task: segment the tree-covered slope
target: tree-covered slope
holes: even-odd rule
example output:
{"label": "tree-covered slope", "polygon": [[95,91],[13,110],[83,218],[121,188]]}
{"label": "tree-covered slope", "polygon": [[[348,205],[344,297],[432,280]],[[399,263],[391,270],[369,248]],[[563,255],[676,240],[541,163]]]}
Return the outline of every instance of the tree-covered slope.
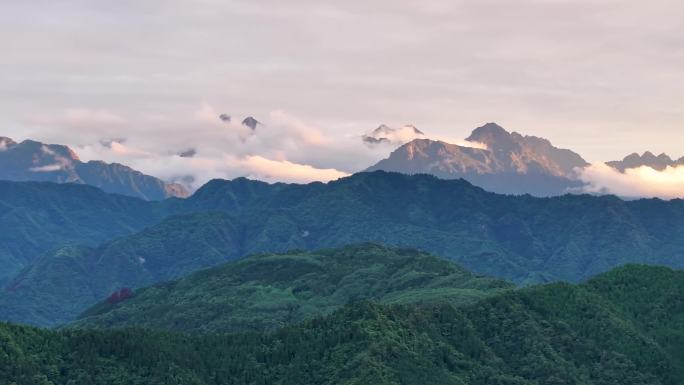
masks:
{"label": "tree-covered slope", "polygon": [[107,194],[96,188],[82,185],[29,182],[14,182],[0,181],[0,287],[24,267],[30,264],[42,254],[60,246],[77,243],[93,246],[116,237],[132,233],[159,221],[165,215],[159,202],[146,202],[138,199],[112,194]]}
{"label": "tree-covered slope", "polygon": [[[71,245],[85,234],[112,235],[110,229],[120,229],[117,221],[158,222],[160,217],[184,213],[198,217],[193,226],[209,233],[236,234],[227,238],[218,237],[208,242],[183,228],[186,223],[170,221],[153,233],[145,232],[94,248],[110,252],[82,252],[77,259],[93,269],[69,271],[85,274],[70,282],[115,290],[114,284],[133,287],[149,284],[221,262],[251,254],[320,249],[364,242],[374,242],[394,246],[416,248],[454,261],[471,271],[523,284],[561,280],[577,282],[626,263],[660,264],[678,268],[684,267],[684,201],[641,200],[624,201],[612,196],[571,195],[544,199],[527,196],[508,196],[489,193],[462,180],[442,180],[426,175],[410,176],[392,173],[375,172],[358,174],[329,183],[293,184],[269,184],[242,178],[231,181],[213,180],[187,200],[172,199],[161,202],[134,201],[137,209],[118,208],[110,215],[106,200],[89,209],[80,212],[82,219],[62,228],[62,216],[52,216],[52,197],[34,194],[25,202],[26,209],[47,222],[29,231],[18,230],[8,223],[2,223],[4,246],[13,245],[12,250],[28,251],[37,245],[50,250],[67,241]],[[65,253],[30,253],[35,263],[22,272],[20,282],[26,296],[20,301],[35,307],[49,307],[39,297],[46,292],[62,301],[71,301],[72,296],[91,291],[89,287],[74,288],[74,294],[55,284]],[[139,279],[136,272],[127,280],[109,280],[109,269],[121,261],[127,268],[121,271],[137,271],[136,262],[143,253],[146,280]],[[206,260],[199,254],[184,251],[205,248],[221,251],[223,259],[212,253]],[[221,213],[229,219],[223,221],[202,220],[206,212]],[[75,197],[83,188],[93,190],[86,186],[70,186]],[[21,226],[34,223],[25,218],[17,222]],[[45,313],[44,318],[57,320],[57,314]],[[0,299],[0,303],[16,305],[20,302]],[[0,297],[12,296],[9,285]],[[36,319],[26,318],[21,321],[45,324]],[[95,300],[103,300],[111,291],[107,291]],[[112,286],[99,283],[102,276]],[[67,219],[76,214],[66,210]]]}
{"label": "tree-covered slope", "polygon": [[240,235],[226,213],[197,213],[170,217],[158,224],[135,234],[120,238],[97,247],[77,246],[67,246],[44,255],[23,271],[8,284],[7,289],[0,297],[0,318],[14,322],[52,326],[70,321],[89,306],[100,301],[121,288],[137,288],[173,278],[241,256]]}
{"label": "tree-covered slope", "polygon": [[415,247],[454,260],[468,269],[483,274],[505,278],[520,283],[534,283],[557,280],[580,281],[625,263],[650,263],[684,268],[684,200],[661,201],[657,199],[633,201],[624,201],[612,196],[569,195],[552,198],[536,198],[529,196],[511,196],[489,193],[462,180],[443,180],[427,175],[410,176],[393,173],[374,172],[358,174],[325,184],[291,185],[265,183],[245,180],[209,182],[184,204],[195,210],[227,210],[238,213],[245,226],[244,232],[255,244],[252,251],[268,251],[274,247],[315,249],[368,241],[398,246]]}
{"label": "tree-covered slope", "polygon": [[87,311],[72,327],[91,328],[126,327],[130,326],[193,332],[228,332],[273,330],[284,325],[327,314],[349,302],[367,298],[382,303],[439,303],[467,304],[513,286],[500,280],[475,275],[448,261],[412,249],[397,249],[371,244],[364,244],[314,252],[296,252],[250,256],[239,261],[195,273],[181,279],[138,290],[131,298],[115,304],[105,301]]}
{"label": "tree-covered slope", "polygon": [[[139,329],[117,330],[76,330],[48,331],[4,324],[0,325],[0,383],[33,384],[347,384],[456,384],[480,385],[503,384],[528,385],[566,384],[581,385],[680,385],[684,383],[683,355],[673,354],[682,350],[682,338],[660,338],[661,333],[682,334],[684,272],[645,266],[629,266],[603,275],[582,285],[556,284],[506,292],[457,309],[447,304],[428,307],[378,305],[366,302],[348,305],[328,316],[289,326],[269,334],[208,335],[192,336]],[[644,314],[659,314],[646,324],[638,318]]]}

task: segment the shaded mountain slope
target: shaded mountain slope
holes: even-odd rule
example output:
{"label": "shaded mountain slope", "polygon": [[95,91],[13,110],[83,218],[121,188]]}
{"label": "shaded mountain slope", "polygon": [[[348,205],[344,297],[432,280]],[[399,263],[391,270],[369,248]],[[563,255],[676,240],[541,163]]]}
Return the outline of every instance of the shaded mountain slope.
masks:
{"label": "shaded mountain slope", "polygon": [[170,197],[185,197],[189,195],[188,191],[181,185],[173,183],[167,183],[157,178],[142,173],[124,165],[115,163],[111,164],[100,161],[82,162],[73,150],[64,145],[46,144],[30,140],[17,143],[8,138],[0,138],[0,180],[25,181],[41,181],[61,183],[76,183],[92,185],[110,193],[116,193],[141,198],[147,200],[160,200]]}
{"label": "shaded mountain slope", "polygon": [[9,283],[5,292],[0,298],[0,315],[2,319],[50,326],[68,321],[88,307],[123,287],[139,287],[170,279],[241,256],[240,234],[226,215],[219,213],[205,213],[172,217],[139,233],[114,240],[98,247],[76,246],[63,247],[54,253],[46,254],[22,272]]}
{"label": "shaded mountain slope", "polygon": [[83,244],[93,246],[113,238],[134,232],[159,221],[166,214],[158,202],[147,202],[124,196],[107,194],[96,188],[82,185],[29,182],[16,182],[0,181],[0,285],[4,284],[19,271],[30,264],[42,254],[66,244]]}

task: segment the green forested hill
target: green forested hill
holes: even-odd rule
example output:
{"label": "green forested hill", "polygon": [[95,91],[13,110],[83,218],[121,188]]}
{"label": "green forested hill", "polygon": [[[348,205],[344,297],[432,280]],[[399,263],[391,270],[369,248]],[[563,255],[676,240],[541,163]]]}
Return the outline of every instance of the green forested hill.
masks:
{"label": "green forested hill", "polygon": [[373,304],[366,301],[348,305],[328,316],[284,328],[269,334],[210,335],[196,336],[141,330],[76,330],[48,331],[4,324],[0,326],[0,384],[316,384],[459,384],[478,385],[505,384],[528,385],[566,384],[581,385],[680,385],[684,383],[683,356],[684,310],[684,272],[649,266],[627,266],[602,275],[582,285],[554,284],[507,292],[458,308],[447,305],[424,307]]}
{"label": "green forested hill", "polygon": [[[111,205],[125,197],[108,195],[83,185],[37,189],[35,184],[8,183],[12,197],[0,200],[0,221],[8,219],[2,213],[3,204],[22,205],[43,223],[28,218],[0,224],[1,248],[30,252],[32,262],[0,292],[0,319],[50,326],[72,318],[119,287],[138,287],[190,273],[198,269],[251,254],[279,252],[296,249],[311,250],[365,242],[415,248],[452,260],[473,272],[524,284],[561,280],[577,282],[626,263],[660,264],[677,268],[684,268],[684,201],[641,200],[627,202],[612,196],[569,195],[555,198],[534,198],[530,196],[508,196],[489,193],[460,180],[442,180],[429,176],[376,172],[358,174],[329,183],[293,184],[268,184],[242,178],[231,181],[212,180],[189,199],[172,199],[162,202],[147,202],[125,198],[125,204]],[[63,215],[52,215],[62,200],[70,202]],[[216,237],[198,236],[188,228],[195,228],[203,234],[220,234]],[[85,248],[71,245],[80,239],[89,245]],[[70,247],[51,252],[66,241]],[[194,218],[191,225],[177,217]],[[68,278],[60,272],[70,265]],[[54,308],[53,303],[71,304]],[[95,236],[103,240],[95,247]],[[132,222],[127,228],[119,224]]]}
{"label": "green forested hill", "polygon": [[68,322],[85,309],[123,287],[140,287],[167,280],[238,257],[240,236],[225,213],[197,213],[170,217],[159,224],[148,228],[139,233],[120,238],[97,247],[75,246],[64,247],[53,253],[42,256],[13,280],[4,294],[0,296],[0,314],[6,320],[50,326]]}
{"label": "green forested hill", "polygon": [[138,199],[112,194],[107,194],[96,188],[84,185],[29,182],[16,182],[0,181],[0,287],[7,282],[24,267],[29,265],[44,253],[63,245],[77,243],[93,246],[116,237],[132,233],[157,222],[165,215],[159,202],[146,202]]}
{"label": "green forested hill", "polygon": [[475,275],[448,261],[410,249],[397,249],[371,244],[366,244],[315,252],[297,252],[251,256],[236,262],[198,272],[181,279],[138,290],[133,297],[117,304],[109,304],[106,300],[89,310],[72,326],[84,328],[141,327],[198,333],[207,332],[269,331],[287,324],[330,313],[348,302],[369,299],[383,303],[438,303],[467,304],[513,286],[503,281]]}

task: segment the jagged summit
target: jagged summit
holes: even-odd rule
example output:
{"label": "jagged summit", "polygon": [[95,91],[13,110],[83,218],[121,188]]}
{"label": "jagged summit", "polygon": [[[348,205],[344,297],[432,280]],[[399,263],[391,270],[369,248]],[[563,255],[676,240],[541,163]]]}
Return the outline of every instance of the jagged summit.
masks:
{"label": "jagged summit", "polygon": [[485,143],[487,139],[496,139],[510,136],[511,134],[506,130],[502,127],[496,123],[490,122],[473,130],[470,136],[465,140],[470,141],[476,141]]}
{"label": "jagged summit", "polygon": [[461,146],[428,139],[416,139],[399,147],[386,159],[369,168],[368,171],[379,170],[393,171],[411,174],[426,173],[443,178],[462,178],[491,191],[503,193],[527,193],[544,196],[562,194],[581,185],[576,176],[576,170],[589,164],[577,154],[569,150],[555,147],[547,139],[530,136],[524,136],[516,132],[509,132],[496,123],[489,123],[475,129],[466,140],[470,142],[478,142],[486,145],[486,149]]}
{"label": "jagged summit", "polygon": [[257,126],[261,123],[260,122],[251,116],[247,116],[242,122],[242,126],[243,125],[250,128],[252,130],[256,130]]}
{"label": "jagged summit", "polygon": [[16,145],[17,144],[15,141],[8,137],[0,137],[0,151],[6,150],[8,148]]}
{"label": "jagged summit", "polygon": [[628,169],[638,168],[644,166],[652,168],[659,171],[665,170],[668,167],[675,167],[680,165],[684,165],[684,157],[675,161],[671,157],[664,153],[657,155],[649,151],[645,151],[641,156],[636,152],[628,155],[620,161],[615,161],[607,162],[606,164],[622,172],[624,172]]}
{"label": "jagged summit", "polygon": [[369,133],[362,136],[362,139],[364,143],[370,146],[381,144],[389,144],[400,145],[414,139],[423,137],[426,135],[413,125],[406,125],[396,128],[390,127],[384,124],[382,124]]}
{"label": "jagged summit", "polygon": [[8,138],[2,137],[0,141],[0,179],[15,181],[38,181],[62,183],[77,183],[95,186],[107,192],[133,196],[148,200],[158,200],[173,196],[178,197],[185,197],[189,195],[188,191],[181,185],[170,183],[166,183],[159,179],[142,173],[120,164],[110,164],[100,161],[93,160],[88,162],[82,162],[76,153],[68,146],[55,144],[46,144],[33,140],[27,140],[17,143]]}

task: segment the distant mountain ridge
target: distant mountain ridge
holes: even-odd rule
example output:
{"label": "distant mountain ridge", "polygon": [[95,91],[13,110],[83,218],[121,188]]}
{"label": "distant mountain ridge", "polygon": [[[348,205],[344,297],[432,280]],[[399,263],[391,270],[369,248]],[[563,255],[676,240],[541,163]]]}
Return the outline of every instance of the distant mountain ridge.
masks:
{"label": "distant mountain ridge", "polygon": [[[11,281],[0,294],[0,319],[47,325],[67,321],[120,287],[141,287],[251,254],[320,249],[364,242],[416,248],[451,259],[473,272],[524,284],[561,280],[578,281],[626,263],[648,263],[684,268],[684,200],[648,200],[624,201],[612,196],[569,195],[551,198],[491,194],[462,180],[443,180],[427,175],[407,175],[379,172],[357,174],[330,183],[272,184],[240,178],[230,181],[213,179],[189,198],[150,202],[101,192],[89,186],[45,184],[42,188],[37,183],[1,182],[0,201],[0,237],[8,248],[0,250],[3,261],[24,261],[25,269],[5,277]],[[25,255],[27,250],[39,250],[43,253]]]}
{"label": "distant mountain ridge", "polygon": [[624,173],[628,169],[638,168],[644,166],[652,168],[658,171],[662,171],[669,167],[675,167],[684,165],[684,157],[674,160],[664,152],[657,156],[649,151],[645,151],[641,156],[637,153],[633,153],[627,156],[622,161],[612,161],[605,163],[608,165]]}
{"label": "distant mountain ridge", "polygon": [[[370,167],[366,171],[384,170],[412,174],[423,173],[430,174],[446,179],[462,178],[491,192],[518,194],[529,193],[533,195],[544,196],[560,195],[577,189],[584,184],[577,178],[576,170],[590,165],[581,156],[569,150],[554,147],[548,140],[532,136],[523,136],[515,132],[510,133],[496,123],[489,123],[474,130],[466,140],[478,144],[472,148],[428,139],[416,139],[399,147],[387,158]],[[479,144],[484,144],[487,148],[479,148]]]}
{"label": "distant mountain ridge", "polygon": [[74,183],[91,185],[100,188],[109,193],[116,193],[141,198],[147,200],[160,200],[170,197],[186,197],[190,194],[182,185],[174,183],[167,183],[155,177],[146,175],[127,166],[116,163],[109,164],[101,161],[82,162],[72,149],[64,145],[46,144],[37,141],[27,140],[18,143],[9,138],[0,137],[0,180],[23,181],[40,181],[60,183]]}

